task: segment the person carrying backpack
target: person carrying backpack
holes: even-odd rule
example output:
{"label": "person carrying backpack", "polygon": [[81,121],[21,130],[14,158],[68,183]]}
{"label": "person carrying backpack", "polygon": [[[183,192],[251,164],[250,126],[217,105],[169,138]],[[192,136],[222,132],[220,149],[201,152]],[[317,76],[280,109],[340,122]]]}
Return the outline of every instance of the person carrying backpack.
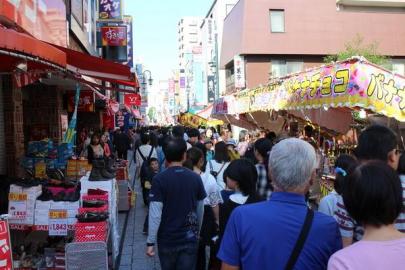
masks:
{"label": "person carrying backpack", "polygon": [[147,191],[148,191],[145,187],[145,181],[147,180],[149,168],[150,159],[153,158],[157,158],[157,154],[156,149],[152,146],[150,144],[150,135],[147,133],[143,133],[141,136],[141,141],[142,145],[135,151],[137,175],[141,182],[143,197],[144,204],[147,205]]}

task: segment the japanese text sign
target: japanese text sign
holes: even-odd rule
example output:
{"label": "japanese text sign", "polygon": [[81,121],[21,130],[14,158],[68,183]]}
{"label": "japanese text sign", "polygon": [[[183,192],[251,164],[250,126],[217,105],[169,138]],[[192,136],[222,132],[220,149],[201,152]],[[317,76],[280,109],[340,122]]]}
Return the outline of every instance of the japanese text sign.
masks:
{"label": "japanese text sign", "polygon": [[0,220],[0,269],[5,270],[11,270],[12,268],[12,252],[8,225],[7,222],[8,221]]}
{"label": "japanese text sign", "polygon": [[237,88],[241,89],[246,87],[245,78],[245,64],[244,57],[238,55],[234,57],[234,68],[235,84],[235,88]]}
{"label": "japanese text sign", "polygon": [[99,10],[99,19],[104,20],[121,20],[122,18],[122,5],[121,0],[98,0],[99,6],[98,4]]}
{"label": "japanese text sign", "polygon": [[[78,107],[78,112],[94,112],[94,95],[93,91],[81,91],[80,94],[79,102]],[[75,103],[75,94],[76,93],[72,92],[68,94],[68,112],[72,112],[74,111]]]}
{"label": "japanese text sign", "polygon": [[67,234],[68,229],[67,214],[67,210],[50,210],[49,213],[49,235],[52,236],[66,236]]}
{"label": "japanese text sign", "polygon": [[127,44],[127,30],[126,26],[115,26],[111,27],[101,27],[102,41],[102,46],[126,46]]}

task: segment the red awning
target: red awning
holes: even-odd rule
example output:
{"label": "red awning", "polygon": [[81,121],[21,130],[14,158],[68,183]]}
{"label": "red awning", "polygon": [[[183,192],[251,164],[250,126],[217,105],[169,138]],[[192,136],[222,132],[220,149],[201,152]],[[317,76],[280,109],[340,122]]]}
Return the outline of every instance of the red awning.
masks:
{"label": "red awning", "polygon": [[[0,26],[0,50],[3,50],[2,56],[5,52],[9,52],[11,57],[16,58],[12,53],[15,53],[39,59],[26,60],[29,65],[29,62],[38,63],[46,66],[47,64],[56,65],[63,68],[66,68],[66,54],[62,51],[49,44],[39,40],[27,34],[21,33],[16,31],[12,29],[8,29]],[[5,70],[7,68],[15,68],[14,66],[8,65],[6,68],[4,61],[0,61],[2,62],[1,68]]]}
{"label": "red awning", "polygon": [[89,55],[77,51],[54,45],[57,48],[65,52],[67,56],[67,64],[68,70],[72,71],[72,72],[91,77],[114,83],[120,84],[133,87],[139,87],[139,85],[134,74],[131,74],[130,67],[100,58]]}

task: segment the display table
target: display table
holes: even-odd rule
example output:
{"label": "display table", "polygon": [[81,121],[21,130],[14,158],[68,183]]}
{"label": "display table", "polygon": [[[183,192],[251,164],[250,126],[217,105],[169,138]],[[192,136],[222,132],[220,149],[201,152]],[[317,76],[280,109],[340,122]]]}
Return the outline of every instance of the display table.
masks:
{"label": "display table", "polygon": [[88,181],[89,173],[85,176],[80,179],[81,185],[81,195],[87,194],[89,189],[100,189],[108,192],[109,204],[109,223],[110,233],[109,238],[111,242],[113,265],[115,265],[116,258],[118,257],[119,251],[119,246],[120,240],[119,242],[120,235],[119,237],[118,210],[118,199],[117,195],[118,191],[117,186],[117,181],[114,179],[103,181]]}

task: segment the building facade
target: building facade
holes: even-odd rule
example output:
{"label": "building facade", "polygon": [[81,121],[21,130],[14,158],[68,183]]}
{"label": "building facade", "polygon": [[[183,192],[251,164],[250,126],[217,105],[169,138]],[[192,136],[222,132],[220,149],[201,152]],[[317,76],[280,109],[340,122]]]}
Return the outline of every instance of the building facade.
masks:
{"label": "building facade", "polygon": [[203,63],[203,87],[205,91],[205,100],[206,104],[213,102],[216,97],[225,93],[226,85],[226,81],[225,70],[221,70],[219,67],[219,60],[221,56],[223,33],[224,21],[235,5],[239,0],[215,0],[200,26],[202,35],[202,53],[204,62]]}
{"label": "building facade", "polygon": [[[273,78],[304,70],[312,67],[321,65],[325,56],[344,50],[344,46],[359,34],[363,37],[366,44],[377,42],[379,53],[392,57],[395,70],[400,73],[404,71],[405,47],[405,13],[403,0],[394,1],[330,0],[276,0],[272,1],[260,0],[240,0],[225,19],[221,55],[221,66],[226,71],[227,93],[231,93],[243,88],[236,87],[240,80],[244,80],[246,88],[252,88],[267,83]],[[242,61],[235,67],[235,56],[242,56]],[[240,71],[244,71],[241,77]]]}

